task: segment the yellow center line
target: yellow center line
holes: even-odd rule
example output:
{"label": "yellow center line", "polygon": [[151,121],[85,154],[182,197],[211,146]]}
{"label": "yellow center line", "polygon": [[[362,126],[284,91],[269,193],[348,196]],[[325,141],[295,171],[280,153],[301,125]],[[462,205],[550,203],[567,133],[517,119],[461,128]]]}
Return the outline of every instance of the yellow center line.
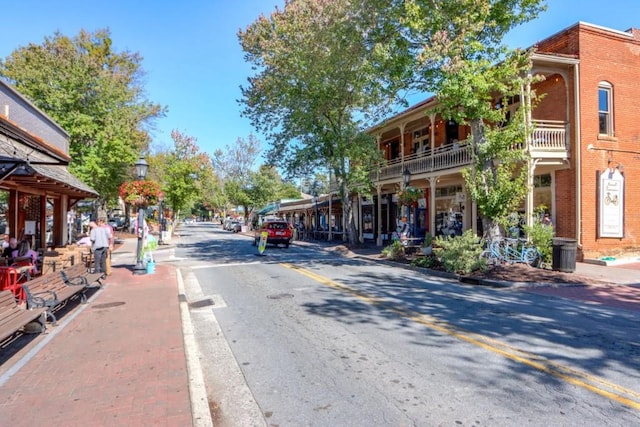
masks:
{"label": "yellow center line", "polygon": [[400,316],[466,342],[472,344],[561,379],[567,382],[627,406],[636,410],[640,410],[640,392],[614,384],[606,380],[551,361],[539,355],[515,348],[505,343],[483,335],[464,330],[434,317],[396,306],[383,298],[372,296],[305,269],[299,267],[289,263],[281,263],[283,267],[293,270],[322,284],[349,294],[360,300],[393,312]]}

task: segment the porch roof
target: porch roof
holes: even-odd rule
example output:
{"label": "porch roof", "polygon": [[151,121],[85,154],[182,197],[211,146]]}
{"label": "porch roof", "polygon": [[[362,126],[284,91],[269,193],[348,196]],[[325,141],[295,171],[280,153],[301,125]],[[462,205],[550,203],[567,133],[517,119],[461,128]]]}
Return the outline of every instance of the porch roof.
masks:
{"label": "porch roof", "polygon": [[50,195],[65,194],[72,198],[80,199],[85,198],[94,198],[98,197],[98,193],[92,188],[73,175],[69,172],[66,165],[58,164],[45,164],[38,162],[31,163],[20,159],[14,158],[0,157],[0,187],[16,189],[24,192],[43,193]]}

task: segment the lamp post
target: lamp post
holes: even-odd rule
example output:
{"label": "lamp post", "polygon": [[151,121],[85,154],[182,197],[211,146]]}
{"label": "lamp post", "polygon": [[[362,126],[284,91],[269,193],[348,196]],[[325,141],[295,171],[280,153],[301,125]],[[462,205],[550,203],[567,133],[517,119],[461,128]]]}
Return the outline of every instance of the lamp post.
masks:
{"label": "lamp post", "polygon": [[159,230],[160,230],[158,243],[159,245],[163,245],[164,244],[163,239],[163,232],[165,231],[165,227],[164,208],[164,199],[162,195],[159,198],[159,213],[158,217],[159,221]]}
{"label": "lamp post", "polygon": [[[134,268],[134,274],[140,275],[142,274],[146,274],[146,268],[143,263],[143,240],[145,231],[144,226],[144,208],[141,206],[138,207],[138,226],[137,233],[138,237],[137,246],[137,252],[136,264]],[[136,173],[139,180],[145,180],[149,166],[145,159],[141,156],[135,165]]]}
{"label": "lamp post", "polygon": [[314,191],[312,198],[315,208],[314,232],[314,239],[318,240],[317,239],[318,221],[318,201],[319,197],[318,196],[317,191]]}
{"label": "lamp post", "polygon": [[[409,186],[411,174],[407,166],[405,168],[402,174],[403,176],[403,190],[405,190]],[[408,216],[408,212],[409,208],[410,207],[406,206],[406,210],[403,215],[403,216],[407,217],[407,221],[409,219]]]}

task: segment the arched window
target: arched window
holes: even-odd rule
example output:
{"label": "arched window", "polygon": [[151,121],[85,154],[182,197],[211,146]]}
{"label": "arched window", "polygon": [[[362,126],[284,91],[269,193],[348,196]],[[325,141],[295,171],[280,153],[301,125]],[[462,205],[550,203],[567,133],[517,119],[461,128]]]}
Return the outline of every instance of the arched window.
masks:
{"label": "arched window", "polygon": [[613,119],[613,86],[607,82],[600,82],[598,86],[598,103],[599,125],[599,134],[603,135],[614,136]]}

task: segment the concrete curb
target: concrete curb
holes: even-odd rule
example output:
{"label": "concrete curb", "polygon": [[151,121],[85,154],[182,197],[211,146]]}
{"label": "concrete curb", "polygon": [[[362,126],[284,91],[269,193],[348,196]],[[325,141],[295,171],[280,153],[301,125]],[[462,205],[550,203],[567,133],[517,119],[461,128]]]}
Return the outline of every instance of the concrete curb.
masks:
{"label": "concrete curb", "polygon": [[183,335],[189,381],[189,388],[193,422],[193,427],[213,427],[204,378],[198,354],[198,349],[193,326],[186,297],[182,275],[180,269],[176,269],[182,322]]}

